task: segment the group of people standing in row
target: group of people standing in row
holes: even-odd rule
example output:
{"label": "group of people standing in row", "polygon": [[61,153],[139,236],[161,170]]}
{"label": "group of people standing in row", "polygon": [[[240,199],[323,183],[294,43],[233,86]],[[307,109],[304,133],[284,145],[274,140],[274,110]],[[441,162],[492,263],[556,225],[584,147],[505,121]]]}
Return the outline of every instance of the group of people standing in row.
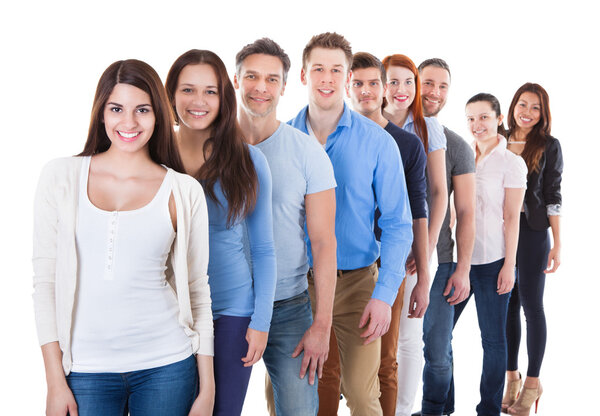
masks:
{"label": "group of people standing in row", "polygon": [[[559,267],[562,156],[559,142],[550,135],[551,122],[548,95],[540,85],[528,83],[517,90],[507,113],[508,131],[497,98],[482,92],[466,103],[467,126],[475,139],[472,146],[436,120],[451,86],[450,67],[441,59],[428,59],[417,67],[406,55],[390,55],[381,61],[369,53],[354,53],[345,37],[329,32],[314,36],[303,50],[301,80],[308,90],[308,104],[287,124],[278,120],[275,112],[286,85],[290,61],[281,46],[265,37],[239,50],[232,84],[221,58],[207,50],[189,50],[173,63],[164,86],[152,67],[138,60],[115,61],[101,76],[94,100],[87,142],[78,156],[51,161],[42,171],[34,205],[34,307],[48,386],[46,415],[240,415],[253,365],[262,358],[267,369],[266,391],[269,413],[282,416],[336,415],[342,393],[353,415],[410,415],[424,360],[422,415],[446,415],[455,412],[451,333],[469,298],[474,294],[483,348],[483,366],[477,415],[527,414],[543,392],[539,377],[546,337],[543,297],[545,275]],[[524,381],[518,370],[521,305],[527,320],[528,369]],[[439,265],[432,284],[428,264],[436,247]],[[456,224],[456,261],[451,227]]]}

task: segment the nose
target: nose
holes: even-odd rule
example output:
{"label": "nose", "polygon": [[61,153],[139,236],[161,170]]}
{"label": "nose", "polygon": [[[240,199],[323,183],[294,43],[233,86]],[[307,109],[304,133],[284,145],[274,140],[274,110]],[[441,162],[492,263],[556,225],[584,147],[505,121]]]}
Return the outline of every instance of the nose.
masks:
{"label": "nose", "polygon": [[125,113],[123,121],[125,126],[127,130],[132,130],[138,124],[135,115],[135,111],[130,111]]}

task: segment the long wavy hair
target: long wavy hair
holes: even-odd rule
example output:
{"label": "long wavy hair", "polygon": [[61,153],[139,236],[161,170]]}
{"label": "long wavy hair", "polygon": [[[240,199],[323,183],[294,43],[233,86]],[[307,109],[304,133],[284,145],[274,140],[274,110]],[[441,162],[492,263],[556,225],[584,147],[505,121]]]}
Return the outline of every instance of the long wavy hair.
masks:
{"label": "long wavy hair", "polygon": [[106,104],[116,84],[128,84],[140,89],[149,95],[155,118],[155,126],[148,143],[149,155],[156,164],[163,164],[179,172],[185,172],[176,144],[172,115],[168,99],[160,78],[154,69],[143,61],[132,59],[116,61],[108,67],[101,76],[97,86],[93,103],[87,139],[82,152],[78,156],[90,156],[107,151],[111,144],[104,125],[103,115]]}
{"label": "long wavy hair", "polygon": [[[424,146],[426,154],[429,151],[427,126],[425,121],[422,104],[420,78],[418,70],[416,66],[412,60],[406,56],[401,54],[393,54],[385,57],[382,62],[385,69],[387,72],[391,66],[395,66],[404,67],[408,69],[413,73],[415,82],[415,96],[413,101],[409,107],[409,110],[412,114],[416,133],[420,138]],[[384,98],[382,109],[386,107],[388,101]]]}
{"label": "long wavy hair", "polygon": [[538,122],[527,135],[525,139],[526,141],[524,148],[521,154],[527,165],[529,173],[534,172],[539,172],[539,163],[545,149],[547,137],[551,135],[551,116],[549,104],[549,97],[545,89],[538,84],[528,82],[521,86],[516,92],[509,107],[508,118],[508,129],[512,135],[518,128],[514,114],[515,108],[522,94],[528,92],[536,94],[540,102],[540,119]]}
{"label": "long wavy hair", "polygon": [[219,112],[211,127],[211,137],[205,142],[203,150],[205,158],[205,162],[199,170],[193,174],[203,185],[205,192],[213,201],[218,202],[213,188],[218,180],[228,203],[227,226],[231,226],[238,220],[246,216],[253,210],[256,203],[258,190],[258,180],[256,171],[247,146],[244,142],[237,121],[237,106],[234,88],[228,76],[224,63],[215,53],[207,50],[192,49],[186,52],[175,61],[169,70],[165,86],[176,123],[179,123],[175,103],[175,95],[181,71],[188,65],[205,64],[212,66],[218,80]]}

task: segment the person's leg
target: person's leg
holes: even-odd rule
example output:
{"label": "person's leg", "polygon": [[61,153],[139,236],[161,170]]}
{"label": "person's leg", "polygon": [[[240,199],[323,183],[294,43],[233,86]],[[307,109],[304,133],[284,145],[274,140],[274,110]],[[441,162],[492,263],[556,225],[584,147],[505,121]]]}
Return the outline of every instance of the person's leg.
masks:
{"label": "person's leg", "polygon": [[476,302],[477,315],[481,334],[483,350],[483,366],[480,387],[481,400],[476,409],[479,416],[499,415],[501,411],[501,403],[505,376],[507,355],[506,336],[506,318],[510,293],[498,296],[497,289],[497,283],[498,275],[504,263],[504,258],[492,263],[481,265],[472,265],[470,279]]}
{"label": "person's leg", "polygon": [[177,416],[187,416],[197,395],[198,387],[198,375],[196,363],[196,358],[192,355],[186,359],[172,364],[154,368],[126,373],[124,375],[130,390],[129,409],[131,416],[160,416],[164,415]]}
{"label": "person's leg", "polygon": [[378,274],[377,268],[375,264],[368,267],[345,273],[338,279],[334,307],[333,325],[339,348],[341,371],[341,389],[352,415],[383,415],[379,401],[380,396],[378,373],[381,354],[381,343],[379,338],[368,345],[364,345],[364,339],[360,337],[366,328],[359,328],[359,321],[372,294]]}
{"label": "person's leg", "polygon": [[[422,415],[439,415],[453,413],[454,407],[446,408],[452,380],[452,365],[453,361],[451,341],[454,324],[454,307],[447,302],[447,298],[453,295],[453,291],[447,296],[442,295],[449,279],[457,265],[453,263],[443,263],[438,266],[430,292],[430,302],[424,317],[423,329],[424,353],[425,363],[423,371],[423,386]],[[453,400],[450,401],[453,407]]]}
{"label": "person's leg", "polygon": [[520,273],[520,269],[517,262],[516,282],[510,297],[507,315],[506,333],[507,341],[507,370],[515,372],[518,371],[518,355],[520,346],[521,334],[521,319],[520,312],[521,306],[519,289]]}
{"label": "person's leg", "polygon": [[120,373],[85,373],[71,372],[66,378],[69,387],[74,395],[78,410],[79,416],[123,416],[127,411],[127,387]]}
{"label": "person's leg", "polygon": [[[519,243],[518,267],[519,273],[518,289],[526,321],[528,361],[527,378],[538,378],[545,350],[547,334],[546,323],[543,301],[546,274],[544,273],[547,263],[548,255],[550,248],[550,241],[548,231],[537,231],[530,229],[526,222],[522,219]],[[525,385],[529,384],[526,379]]]}
{"label": "person's leg", "polygon": [[381,394],[380,398],[380,402],[384,416],[392,416],[395,414],[398,384],[398,371],[397,373],[398,364],[396,358],[400,320],[400,316],[403,306],[404,289],[406,284],[406,278],[400,286],[395,302],[392,307],[392,314],[389,331],[381,337],[381,361],[378,374]]}
{"label": "person's leg", "polygon": [[267,346],[263,358],[270,381],[267,385],[267,389],[271,389],[273,396],[273,402],[268,404],[270,414],[280,416],[316,416],[319,405],[317,389],[320,382],[316,380],[314,385],[308,384],[308,374],[301,380],[299,376],[303,353],[295,358],[290,357],[306,331],[312,325],[312,316],[309,296],[306,291],[299,295],[288,299],[275,302]]}
{"label": "person's leg", "polygon": [[406,283],[404,295],[404,302],[400,317],[399,331],[397,352],[398,372],[398,389],[396,409],[396,415],[401,416],[410,416],[413,407],[419,379],[421,375],[423,360],[423,320],[408,318],[408,312],[410,296],[417,282],[417,275],[407,275],[405,279]]}
{"label": "person's leg", "polygon": [[252,367],[244,367],[241,359],[247,355],[248,344],[245,338],[250,321],[250,317],[223,316],[214,321],[214,353],[215,395],[214,415],[237,415],[241,414],[251,374]]}

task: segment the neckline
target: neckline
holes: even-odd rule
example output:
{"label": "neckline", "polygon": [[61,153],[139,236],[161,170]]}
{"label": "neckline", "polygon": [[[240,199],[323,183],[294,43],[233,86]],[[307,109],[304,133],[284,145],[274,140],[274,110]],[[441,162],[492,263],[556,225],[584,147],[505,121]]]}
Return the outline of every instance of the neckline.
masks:
{"label": "neckline", "polygon": [[138,208],[127,210],[106,210],[98,207],[90,200],[88,192],[89,174],[91,163],[91,156],[86,156],[84,159],[84,165],[81,167],[84,171],[84,177],[82,178],[84,185],[82,189],[83,193],[83,198],[88,206],[97,211],[108,215],[136,213],[145,210],[153,205],[155,202],[164,191],[166,187],[171,174],[171,169],[164,166],[163,167],[167,170],[157,191],[151,200],[146,204]]}

